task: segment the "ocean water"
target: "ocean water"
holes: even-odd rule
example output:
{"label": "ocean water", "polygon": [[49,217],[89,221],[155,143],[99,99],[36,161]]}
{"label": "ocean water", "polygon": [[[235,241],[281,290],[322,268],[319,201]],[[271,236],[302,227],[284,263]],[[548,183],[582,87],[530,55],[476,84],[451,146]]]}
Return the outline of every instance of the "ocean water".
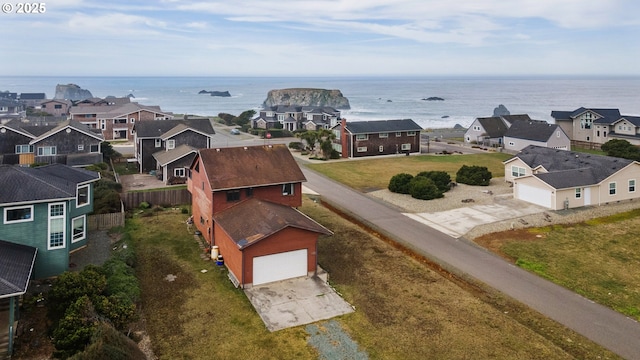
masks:
{"label": "ocean water", "polygon": [[[622,114],[640,116],[640,77],[414,77],[170,77],[80,77],[66,76],[44,77],[6,77],[0,77],[0,91],[23,92],[43,92],[50,98],[54,97],[56,85],[72,83],[90,91],[95,97],[135,95],[135,100],[145,105],[159,105],[163,110],[178,114],[215,115],[222,112],[236,115],[246,110],[260,110],[269,90],[298,87],[307,88],[338,89],[350,100],[351,110],[342,110],[342,115],[350,121],[396,119],[411,118],[425,128],[451,127],[457,124],[468,127],[476,117],[491,116],[495,107],[502,104],[513,114],[529,114],[532,118],[552,122],[551,110],[573,110],[580,107],[603,108],[619,108]],[[198,94],[199,90],[220,91],[229,91],[232,96],[227,98]],[[445,101],[425,101],[421,99],[440,96]]]}

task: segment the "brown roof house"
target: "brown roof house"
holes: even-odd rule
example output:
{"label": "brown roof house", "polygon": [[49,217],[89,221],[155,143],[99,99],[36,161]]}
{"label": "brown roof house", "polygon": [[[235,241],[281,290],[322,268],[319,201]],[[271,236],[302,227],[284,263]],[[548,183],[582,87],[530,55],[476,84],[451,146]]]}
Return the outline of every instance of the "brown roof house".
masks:
{"label": "brown roof house", "polygon": [[302,204],[302,182],[307,180],[285,145],[258,146],[203,149],[199,151],[191,165],[187,180],[188,188],[192,195],[192,208],[194,223],[208,243],[218,248],[229,271],[229,277],[234,284],[243,288],[298,277],[317,275],[317,243],[319,235],[331,235],[330,231],[295,209]]}

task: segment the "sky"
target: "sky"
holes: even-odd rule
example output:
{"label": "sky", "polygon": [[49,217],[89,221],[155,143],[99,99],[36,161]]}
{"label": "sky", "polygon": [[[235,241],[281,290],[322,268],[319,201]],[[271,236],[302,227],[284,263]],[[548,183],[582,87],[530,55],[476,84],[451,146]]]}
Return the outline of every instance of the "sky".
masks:
{"label": "sky", "polygon": [[44,11],[26,14],[19,11],[19,3],[3,2],[0,17],[2,40],[0,59],[0,75],[131,76],[367,76],[568,75],[619,76],[640,75],[640,0],[323,0],[313,1],[291,0],[171,0],[149,1],[127,0],[54,0],[43,2]]}

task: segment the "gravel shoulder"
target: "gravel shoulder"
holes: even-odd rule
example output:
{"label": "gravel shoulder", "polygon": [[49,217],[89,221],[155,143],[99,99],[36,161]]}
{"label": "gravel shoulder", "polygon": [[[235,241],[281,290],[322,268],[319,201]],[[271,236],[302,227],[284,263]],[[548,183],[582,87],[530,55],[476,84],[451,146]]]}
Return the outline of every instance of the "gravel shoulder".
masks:
{"label": "gravel shoulder", "polygon": [[[386,189],[369,192],[368,195],[394,206],[408,213],[434,213],[478,205],[500,204],[507,202],[521,202],[512,198],[512,187],[502,178],[493,178],[489,186],[472,186],[461,184],[446,192],[444,198],[429,200],[419,200],[407,195],[393,193]],[[476,226],[463,236],[470,240],[486,234],[519,228],[538,227],[559,224],[579,223],[590,219],[612,215],[618,213],[640,208],[640,201],[628,201],[618,203],[574,209],[553,211],[541,209],[540,213],[517,217],[512,219]],[[471,198],[473,202],[462,202]]]}

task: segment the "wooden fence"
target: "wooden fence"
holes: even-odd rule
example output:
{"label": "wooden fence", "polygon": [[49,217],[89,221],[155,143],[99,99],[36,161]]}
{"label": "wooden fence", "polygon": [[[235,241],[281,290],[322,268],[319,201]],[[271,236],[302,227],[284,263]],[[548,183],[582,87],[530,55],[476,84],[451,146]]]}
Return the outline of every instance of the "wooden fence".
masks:
{"label": "wooden fence", "polygon": [[121,212],[90,215],[87,218],[87,227],[89,231],[98,230],[104,230],[109,229],[113,227],[125,225],[125,210],[124,205],[121,200]]}
{"label": "wooden fence", "polygon": [[120,195],[126,209],[132,209],[138,207],[142,202],[146,202],[153,206],[154,205],[168,206],[187,205],[191,205],[191,195],[185,187],[180,189],[163,189],[155,191],[131,192],[127,192]]}

